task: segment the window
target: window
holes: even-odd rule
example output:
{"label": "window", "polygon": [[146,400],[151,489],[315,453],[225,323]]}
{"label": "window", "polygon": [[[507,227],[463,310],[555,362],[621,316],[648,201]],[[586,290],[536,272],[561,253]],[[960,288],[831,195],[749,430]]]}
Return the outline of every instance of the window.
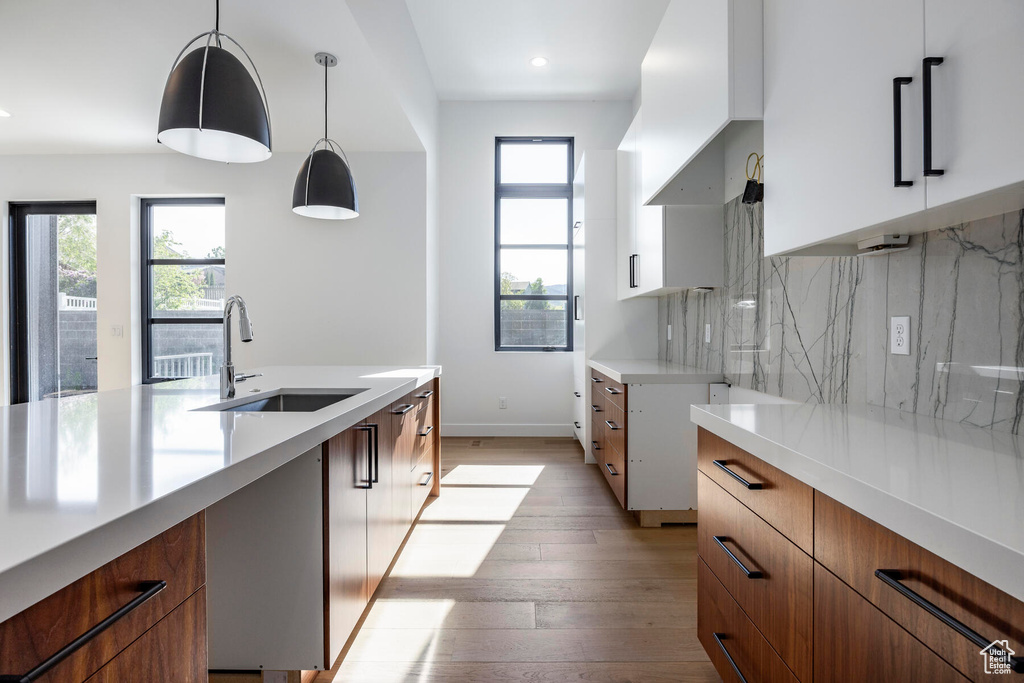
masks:
{"label": "window", "polygon": [[571,301],[572,180],[574,155],[572,138],[522,138],[496,137],[495,171],[495,350],[500,351],[568,351],[572,349]]}
{"label": "window", "polygon": [[223,359],[223,336],[222,315],[225,297],[225,245],[224,200],[219,198],[176,198],[172,199],[143,199],[141,203],[142,250],[141,287],[143,331],[142,338],[143,382],[147,383],[217,374]]}

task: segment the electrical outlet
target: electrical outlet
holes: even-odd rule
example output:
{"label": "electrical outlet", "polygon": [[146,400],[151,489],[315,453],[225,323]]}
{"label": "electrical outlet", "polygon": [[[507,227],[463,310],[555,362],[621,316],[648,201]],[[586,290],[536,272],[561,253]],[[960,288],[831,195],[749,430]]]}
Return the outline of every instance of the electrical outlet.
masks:
{"label": "electrical outlet", "polygon": [[670,341],[672,340],[672,325],[668,323],[667,328],[667,340]]}
{"label": "electrical outlet", "polygon": [[910,316],[895,316],[891,318],[890,333],[890,353],[896,355],[910,355]]}
{"label": "electrical outlet", "polygon": [[711,324],[705,324],[705,343],[711,343]]}
{"label": "electrical outlet", "polygon": [[499,397],[498,401],[498,405],[499,409],[507,409],[508,405],[507,398],[505,397]]}

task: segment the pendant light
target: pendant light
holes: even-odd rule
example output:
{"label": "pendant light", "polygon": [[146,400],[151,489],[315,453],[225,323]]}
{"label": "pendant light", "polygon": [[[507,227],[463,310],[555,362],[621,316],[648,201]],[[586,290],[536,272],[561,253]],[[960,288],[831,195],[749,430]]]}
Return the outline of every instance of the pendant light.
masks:
{"label": "pendant light", "polygon": [[[216,0],[215,28],[192,39],[180,52],[174,62],[165,86],[159,116],[158,141],[176,151],[200,158],[233,163],[262,162],[271,156],[271,126],[265,91],[254,63],[239,43],[219,30],[219,0]],[[255,74],[255,82],[246,67],[238,58],[222,47],[222,38],[230,41],[242,52]],[[205,37],[205,44],[181,58],[191,46]]]}
{"label": "pendant light", "polygon": [[328,53],[320,52],[315,55],[316,62],[324,67],[324,136],[317,141],[298,173],[293,191],[293,211],[297,214],[313,218],[338,220],[355,218],[359,215],[357,190],[346,156],[340,145],[328,137],[328,68],[336,66],[338,58]]}

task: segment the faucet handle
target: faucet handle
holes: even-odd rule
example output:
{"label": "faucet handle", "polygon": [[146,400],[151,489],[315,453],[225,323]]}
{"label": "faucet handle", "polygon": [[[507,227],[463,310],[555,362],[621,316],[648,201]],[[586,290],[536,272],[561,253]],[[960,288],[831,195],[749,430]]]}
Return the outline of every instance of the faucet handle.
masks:
{"label": "faucet handle", "polygon": [[264,373],[251,373],[249,374],[236,374],[234,378],[236,383],[244,381],[248,379],[258,377],[262,377]]}

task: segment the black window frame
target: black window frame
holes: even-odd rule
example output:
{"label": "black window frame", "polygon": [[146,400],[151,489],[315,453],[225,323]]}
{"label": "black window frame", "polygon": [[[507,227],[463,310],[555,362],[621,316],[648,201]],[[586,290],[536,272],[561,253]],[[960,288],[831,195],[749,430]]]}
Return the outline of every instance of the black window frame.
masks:
{"label": "black window frame", "polygon": [[210,324],[223,325],[223,316],[178,318],[157,317],[153,315],[152,306],[153,296],[151,270],[152,266],[165,265],[226,265],[226,259],[193,258],[173,259],[153,259],[152,254],[153,234],[152,236],[152,207],[173,205],[184,206],[217,205],[223,206],[227,203],[223,197],[175,197],[171,198],[140,198],[141,257],[140,261],[141,281],[140,297],[142,308],[142,331],[141,335],[142,369],[142,384],[155,384],[184,378],[152,377],[152,336],[153,326],[159,324]]}
{"label": "black window frame", "polygon": [[97,215],[97,204],[95,200],[65,201],[8,202],[9,231],[9,263],[10,267],[9,284],[9,385],[11,405],[29,402],[28,364],[25,355],[28,349],[27,302],[27,293],[25,285],[27,281],[27,228],[25,220],[29,215]]}
{"label": "black window frame", "polygon": [[[573,137],[501,136],[495,138],[494,202],[494,343],[496,352],[573,352],[573,323],[571,302],[573,298],[573,186],[575,158]],[[521,244],[501,245],[500,208],[502,198],[542,199],[547,198],[566,198],[567,205],[566,244]],[[501,252],[503,248],[527,250],[565,250],[567,263],[566,295],[501,295]],[[510,346],[501,344],[501,303],[505,300],[534,300],[563,301],[566,321],[566,344],[562,346]],[[503,144],[550,144],[567,145],[567,183],[501,183],[501,150]]]}

